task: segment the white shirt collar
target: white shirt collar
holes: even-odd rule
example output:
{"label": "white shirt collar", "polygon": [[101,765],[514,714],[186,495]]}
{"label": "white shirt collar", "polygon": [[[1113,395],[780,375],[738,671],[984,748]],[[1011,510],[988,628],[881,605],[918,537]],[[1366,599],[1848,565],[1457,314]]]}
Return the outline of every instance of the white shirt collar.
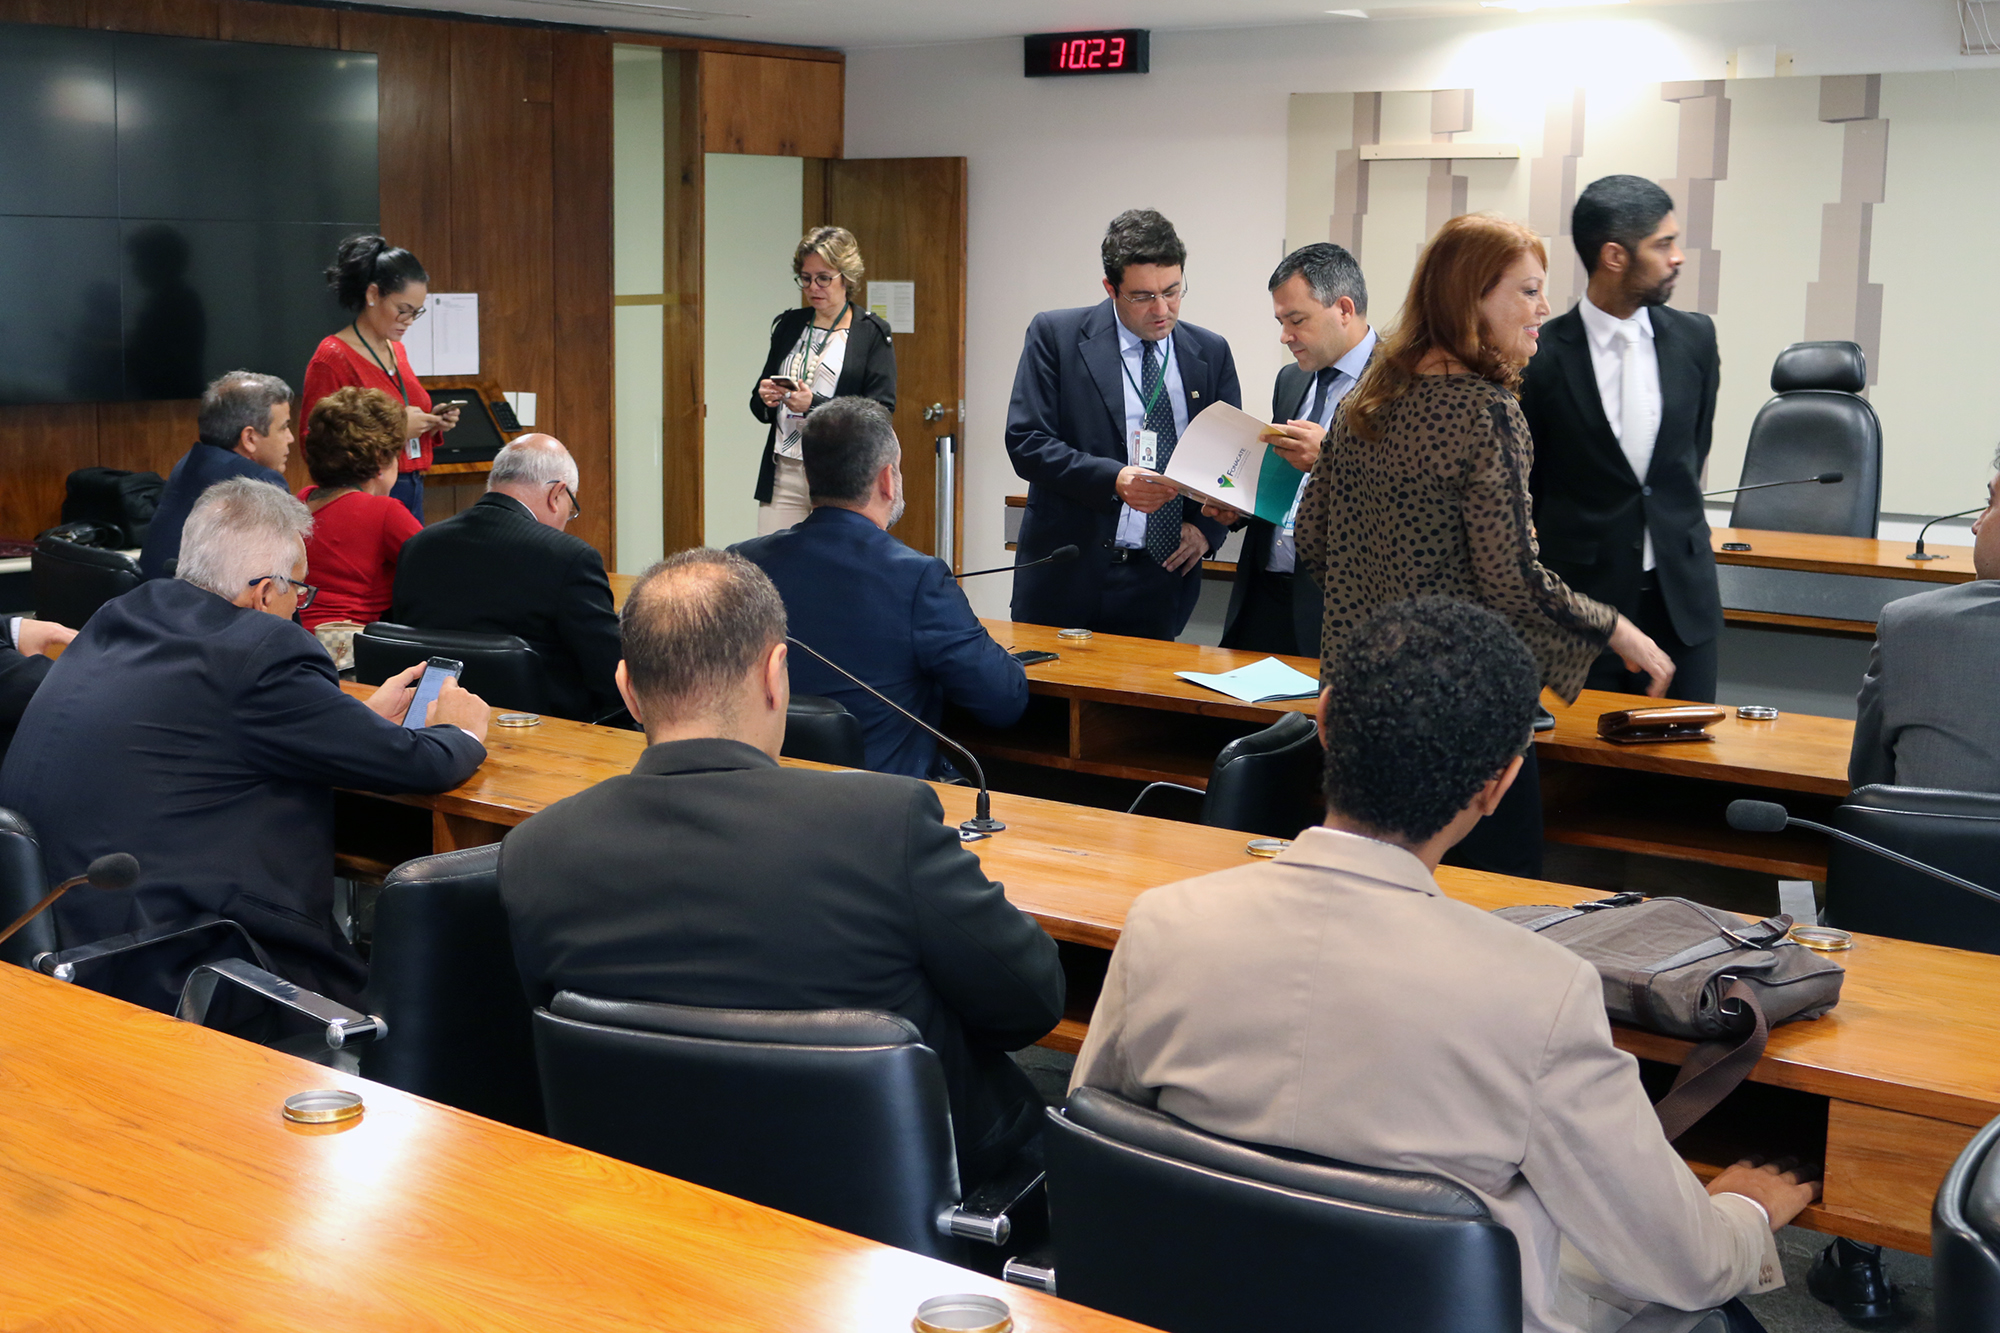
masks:
{"label": "white shirt collar", "polygon": [[1626,323],[1634,324],[1640,330],[1642,338],[1650,340],[1654,335],[1648,307],[1641,306],[1629,321],[1622,321],[1597,308],[1585,294],[1578,302],[1587,333],[1593,345],[1601,352],[1611,352],[1617,344],[1619,325]]}
{"label": "white shirt collar", "polygon": [[1353,380],[1358,381],[1378,341],[1378,334],[1371,326],[1357,343],[1344,355],[1333,364],[1333,368]]}
{"label": "white shirt collar", "polygon": [[[1142,339],[1118,319],[1115,310],[1113,315],[1118,334],[1122,356],[1133,356],[1140,353]],[[1159,352],[1164,356],[1171,349],[1172,332],[1158,342]]]}

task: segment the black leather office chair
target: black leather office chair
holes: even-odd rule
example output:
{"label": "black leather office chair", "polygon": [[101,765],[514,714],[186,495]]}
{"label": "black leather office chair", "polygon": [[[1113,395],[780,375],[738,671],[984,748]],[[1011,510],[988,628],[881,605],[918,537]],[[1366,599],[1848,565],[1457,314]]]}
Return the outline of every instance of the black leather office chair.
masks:
{"label": "black leather office chair", "polygon": [[31,591],[37,616],[79,630],[102,604],[135,588],[145,580],[135,561],[121,552],[82,545],[45,534],[38,539],[31,560]]}
{"label": "black leather office chair", "polygon": [[1315,722],[1308,714],[1287,712],[1273,725],[1229,743],[1217,756],[1206,792],[1177,783],[1155,782],[1144,789],[1127,812],[1173,818],[1270,837],[1291,838],[1323,817],[1321,798],[1324,753]]}
{"label": "black leather office chair", "polygon": [[1306,1154],[1252,1146],[1209,1134],[1100,1090],[1079,1088],[1048,1120],[1049,1219],[1057,1290],[1067,1299],[1176,1333],[1233,1333],[1240,1329],[1332,1327],[1436,1333],[1519,1333],[1522,1321],[1521,1264],[1517,1240],[1469,1190],[1436,1176],[1365,1169]]}
{"label": "black leather office chair", "polygon": [[1937,1333],[2000,1333],[2000,1152],[1993,1149],[2000,1136],[2000,1118],[1983,1127],[1960,1154],[1939,1188],[1932,1213],[1934,1316]]}
{"label": "black leather office chair", "polygon": [[859,721],[839,703],[829,698],[795,694],[790,697],[785,735],[781,751],[782,756],[854,768],[865,768],[864,741]]}
{"label": "black leather office chair", "polygon": [[1775,396],[1760,409],[1750,429],[1740,485],[1796,479],[1836,469],[1845,475],[1840,484],[1773,487],[1740,495],[1732,508],[1731,527],[1875,538],[1881,491],[1882,429],[1871,403],[1859,396],[1866,386],[1866,362],[1862,347],[1850,341],[1793,343],[1777,356],[1770,379]]}
{"label": "black leather office chair", "polygon": [[553,701],[545,662],[531,645],[517,636],[422,629],[379,620],[366,626],[354,639],[355,678],[363,684],[378,684],[412,665],[440,656],[464,662],[459,684],[496,708],[552,715]]}
{"label": "black leather office chair", "polygon": [[[1835,840],[1829,840],[1824,921],[1843,929],[1965,949],[2000,953],[2000,905]],[[2000,795],[1871,784],[1855,790],[1827,821],[1835,827],[1996,890],[2000,888]]]}
{"label": "black leather office chair", "polygon": [[912,1023],[894,1014],[869,1010],[785,1011],[724,1010],[606,999],[564,991],[534,1014],[534,1040],[550,1134],[558,1139],[904,1249],[963,1263],[966,1239],[1005,1245],[1012,1227],[1007,1214],[1041,1182],[1038,1161],[962,1199],[942,1065]]}
{"label": "black leather office chair", "polygon": [[536,1132],[545,1128],[540,1087],[536,1072],[529,1004],[514,959],[506,916],[499,895],[499,844],[417,858],[399,866],[386,877],[376,908],[365,1009],[388,1022],[388,1036],[362,1049],[362,1075],[455,1107]]}
{"label": "black leather office chair", "polygon": [[[0,929],[30,910],[48,890],[39,844],[29,823],[14,811],[0,807]],[[57,948],[53,922],[46,912],[0,944],[0,961],[27,968],[35,956]]]}

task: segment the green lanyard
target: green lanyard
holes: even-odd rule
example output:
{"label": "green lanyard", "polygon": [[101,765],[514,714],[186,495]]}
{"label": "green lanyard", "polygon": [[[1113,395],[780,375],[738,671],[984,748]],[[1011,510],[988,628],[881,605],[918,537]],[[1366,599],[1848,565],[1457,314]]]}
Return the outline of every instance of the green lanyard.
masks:
{"label": "green lanyard", "polygon": [[359,333],[357,320],[351,326],[356,336],[377,366],[383,371],[385,378],[393,380],[407,407],[408,405],[408,394],[400,372],[400,361],[393,372],[385,365],[365,336]]}
{"label": "green lanyard", "polygon": [[1151,397],[1146,397],[1137,381],[1133,378],[1129,364],[1124,362],[1122,351],[1119,359],[1126,378],[1133,388],[1142,405],[1141,421],[1142,425],[1165,388],[1168,370],[1173,358],[1171,334],[1162,340],[1166,345],[1159,378]]}

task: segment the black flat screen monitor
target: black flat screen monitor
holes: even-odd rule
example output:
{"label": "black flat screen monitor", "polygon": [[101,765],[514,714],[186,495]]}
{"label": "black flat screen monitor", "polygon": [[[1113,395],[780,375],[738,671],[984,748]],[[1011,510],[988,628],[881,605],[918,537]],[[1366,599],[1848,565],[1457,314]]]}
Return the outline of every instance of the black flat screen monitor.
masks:
{"label": "black flat screen monitor", "polygon": [[297,388],[317,341],[347,321],[321,277],[342,237],[379,228],[377,57],[366,53],[0,23],[0,259],[0,404],[192,399],[214,376],[239,367],[279,375]]}

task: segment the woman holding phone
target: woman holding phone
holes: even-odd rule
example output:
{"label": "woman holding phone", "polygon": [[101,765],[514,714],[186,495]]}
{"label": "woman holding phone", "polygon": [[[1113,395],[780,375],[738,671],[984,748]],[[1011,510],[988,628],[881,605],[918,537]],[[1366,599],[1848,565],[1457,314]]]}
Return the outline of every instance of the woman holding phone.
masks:
{"label": "woman holding phone", "polygon": [[779,531],[801,521],[811,510],[800,445],[805,419],[814,408],[836,397],[864,395],[893,412],[896,400],[896,370],[890,332],[886,322],[853,303],[865,271],[855,238],[844,228],[827,226],[809,230],[797,245],[791,267],[808,304],[780,314],[773,322],[767,360],[749,403],[754,417],[769,426],[756,489],[759,536]]}
{"label": "woman holding phone", "polygon": [[310,424],[313,408],[326,395],[345,386],[379,390],[392,395],[403,408],[405,439],[398,461],[398,476],[389,494],[423,522],[424,481],[436,443],[457,424],[459,407],[450,404],[433,414],[431,397],[410,367],[401,339],[424,311],[429,276],[414,255],[376,235],[363,234],[344,240],[325,276],[342,307],[353,315],[349,325],[322,339],[306,368],[298,420]]}

